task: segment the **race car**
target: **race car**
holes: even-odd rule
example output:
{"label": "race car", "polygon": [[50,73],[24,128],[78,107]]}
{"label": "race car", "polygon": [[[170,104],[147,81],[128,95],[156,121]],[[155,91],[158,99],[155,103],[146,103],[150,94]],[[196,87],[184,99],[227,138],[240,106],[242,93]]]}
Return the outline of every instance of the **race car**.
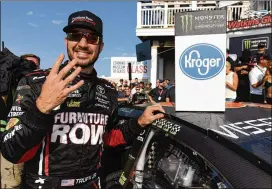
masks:
{"label": "race car", "polygon": [[[147,189],[152,188],[165,189],[188,188],[272,188],[272,183],[271,179],[272,173],[271,142],[272,142],[271,133],[271,105],[247,103],[237,103],[227,102],[225,113],[183,112],[176,112],[174,106],[168,103],[162,104],[166,111],[165,118],[156,121],[136,138],[134,143],[130,146],[125,146],[114,155],[120,154],[119,161],[110,161],[110,164],[116,166],[107,174],[106,181],[106,189],[119,189],[138,188]],[[137,106],[124,106],[119,109],[120,121],[126,119],[139,117],[147,105]]]}

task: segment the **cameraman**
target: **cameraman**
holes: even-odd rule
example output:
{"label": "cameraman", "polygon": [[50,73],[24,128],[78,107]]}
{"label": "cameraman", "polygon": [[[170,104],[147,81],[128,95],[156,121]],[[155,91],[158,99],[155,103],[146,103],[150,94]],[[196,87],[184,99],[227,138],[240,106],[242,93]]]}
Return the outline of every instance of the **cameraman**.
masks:
{"label": "cameraman", "polygon": [[26,55],[22,55],[21,58],[22,59],[23,59],[34,62],[34,63],[37,67],[37,69],[40,69],[40,57],[37,56],[33,54],[24,54]]}
{"label": "cameraman", "polygon": [[[27,54],[20,56],[22,57],[17,57],[12,54],[8,51],[3,51],[1,55],[1,69],[2,73],[4,73],[2,78],[1,83],[8,85],[5,90],[1,87],[0,100],[0,137],[5,130],[8,119],[19,117],[20,113],[20,109],[14,107],[14,110],[11,110],[14,97],[14,90],[16,90],[19,80],[26,74],[40,68],[40,58],[33,54]],[[1,188],[14,188],[18,187],[21,182],[21,172],[24,164],[13,164],[6,160],[1,154]],[[20,87],[30,87],[25,85]],[[12,112],[9,115],[8,112]]]}

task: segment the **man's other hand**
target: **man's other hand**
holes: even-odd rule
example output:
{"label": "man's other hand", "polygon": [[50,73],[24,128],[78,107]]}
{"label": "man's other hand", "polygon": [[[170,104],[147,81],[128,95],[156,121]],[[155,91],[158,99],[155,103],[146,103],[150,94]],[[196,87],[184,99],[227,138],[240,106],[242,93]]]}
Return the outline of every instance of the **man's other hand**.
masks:
{"label": "man's other hand", "polygon": [[[158,119],[160,119],[164,117],[164,114],[161,114],[164,113],[165,113],[165,112],[161,105],[157,104],[149,106],[148,106],[143,113],[138,119],[138,124],[142,127],[144,127],[151,124],[154,121]],[[157,113],[158,112],[163,112],[161,113]]]}

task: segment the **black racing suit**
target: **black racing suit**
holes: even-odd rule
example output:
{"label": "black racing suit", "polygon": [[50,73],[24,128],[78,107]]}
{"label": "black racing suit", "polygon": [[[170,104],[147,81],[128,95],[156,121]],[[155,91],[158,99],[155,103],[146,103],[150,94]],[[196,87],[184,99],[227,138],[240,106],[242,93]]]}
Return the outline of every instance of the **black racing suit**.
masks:
{"label": "black racing suit", "polygon": [[99,173],[103,145],[115,146],[132,142],[135,138],[142,130],[138,124],[137,120],[132,119],[126,122],[118,123],[117,112],[117,92],[110,83],[103,79],[98,78],[95,69],[91,75],[82,74],[74,80],[72,84],[76,84],[79,80],[84,79],[84,85],[77,90],[71,93],[68,98],[49,115],[41,112],[37,109],[35,102],[41,91],[41,88],[49,72],[48,70],[40,70],[26,75],[20,82],[15,95],[16,99],[9,115],[10,120],[7,125],[7,130],[3,135],[1,140],[2,144],[2,154],[6,159],[15,164],[24,162],[24,188],[30,189],[35,188],[58,188],[62,186],[69,186],[69,188],[99,188]]}

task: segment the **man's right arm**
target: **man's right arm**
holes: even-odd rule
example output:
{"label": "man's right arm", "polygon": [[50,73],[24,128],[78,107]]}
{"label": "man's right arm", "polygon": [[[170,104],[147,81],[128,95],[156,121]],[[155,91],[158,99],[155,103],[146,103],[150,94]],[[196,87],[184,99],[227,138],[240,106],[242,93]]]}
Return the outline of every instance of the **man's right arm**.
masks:
{"label": "man's right arm", "polygon": [[29,160],[34,157],[41,144],[41,142],[46,134],[48,129],[52,124],[53,120],[53,116],[41,113],[36,106],[36,101],[37,93],[34,89],[38,86],[31,85],[27,77],[20,80],[15,95],[15,100],[12,107],[8,117],[9,121],[7,124],[6,130],[3,134],[1,139],[2,153],[3,157],[9,161],[15,164],[24,162]]}
{"label": "man's right arm", "polygon": [[253,88],[256,88],[262,85],[264,81],[264,77],[260,82],[258,79],[255,74],[251,71],[249,74],[249,78],[250,84]]}

